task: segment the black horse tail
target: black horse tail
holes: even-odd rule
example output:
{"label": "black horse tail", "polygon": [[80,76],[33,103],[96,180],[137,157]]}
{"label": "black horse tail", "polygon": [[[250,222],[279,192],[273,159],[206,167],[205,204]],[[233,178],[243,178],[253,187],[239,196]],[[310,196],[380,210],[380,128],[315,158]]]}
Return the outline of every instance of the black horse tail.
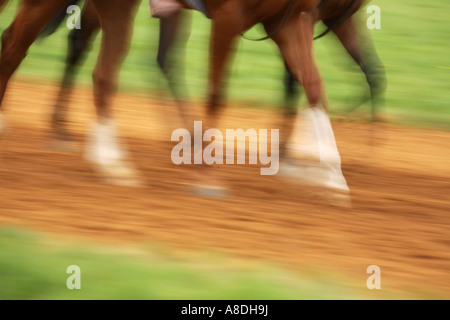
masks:
{"label": "black horse tail", "polygon": [[70,0],[60,13],[55,16],[45,27],[42,31],[39,36],[39,38],[43,38],[47,37],[51,35],[55,32],[65,19],[67,15],[66,11],[68,6],[75,5],[76,5],[81,1],[79,0]]}

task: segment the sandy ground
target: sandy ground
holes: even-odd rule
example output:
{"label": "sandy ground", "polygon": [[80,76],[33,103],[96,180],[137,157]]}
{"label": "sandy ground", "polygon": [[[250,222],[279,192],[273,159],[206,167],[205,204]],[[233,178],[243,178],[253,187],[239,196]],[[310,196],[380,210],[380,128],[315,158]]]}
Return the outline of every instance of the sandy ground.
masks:
{"label": "sandy ground", "polygon": [[[170,132],[181,125],[169,116],[175,109],[170,102],[137,95],[118,95],[115,101],[115,109],[120,129],[145,183],[143,187],[131,188],[108,185],[102,182],[90,164],[83,160],[82,152],[68,153],[48,149],[48,119],[57,87],[13,81],[5,103],[9,130],[0,137],[0,224],[25,227],[58,235],[116,243],[145,243],[160,244],[176,250],[210,250],[239,257],[273,262],[298,272],[315,269],[337,273],[364,290],[367,278],[366,267],[378,264],[382,273],[382,291],[418,294],[438,293],[450,299],[450,179],[450,132],[382,125],[374,131],[370,125],[356,122],[333,122],[335,133],[343,164],[343,171],[352,192],[353,209],[332,206],[317,198],[313,188],[286,180],[280,176],[260,176],[258,166],[219,166],[215,170],[230,186],[234,196],[222,199],[197,197],[188,193],[183,182],[188,182],[187,167],[177,167],[171,163],[170,152],[175,143],[170,141]],[[79,89],[70,108],[71,130],[82,147],[93,119],[91,91]],[[223,127],[268,128],[275,126],[276,114],[252,109],[229,107],[223,116]]]}

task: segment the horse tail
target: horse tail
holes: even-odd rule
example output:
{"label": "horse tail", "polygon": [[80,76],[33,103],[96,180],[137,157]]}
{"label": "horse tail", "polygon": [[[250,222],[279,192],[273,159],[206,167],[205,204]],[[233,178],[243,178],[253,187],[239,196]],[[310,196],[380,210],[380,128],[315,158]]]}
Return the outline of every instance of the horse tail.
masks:
{"label": "horse tail", "polygon": [[320,39],[336,28],[340,25],[347,19],[354,14],[355,10],[356,9],[359,2],[358,0],[353,0],[350,4],[342,14],[336,18],[330,19],[324,22],[328,22],[328,26],[326,30],[322,33],[314,38],[314,40]]}
{"label": "horse tail", "polygon": [[[39,38],[45,38],[51,35],[55,32],[65,19],[67,14],[66,9],[68,8],[64,6],[63,10],[54,17],[44,28],[41,33],[40,32]],[[69,0],[67,6],[76,5],[81,1],[79,0]]]}

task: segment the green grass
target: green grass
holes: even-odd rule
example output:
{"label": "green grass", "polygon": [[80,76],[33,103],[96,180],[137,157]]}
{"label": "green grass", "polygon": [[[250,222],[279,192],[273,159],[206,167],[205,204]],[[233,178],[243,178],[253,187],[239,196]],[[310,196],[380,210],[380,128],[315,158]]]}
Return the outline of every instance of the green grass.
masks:
{"label": "green grass", "polygon": [[[377,50],[386,68],[388,79],[387,99],[384,111],[401,122],[412,122],[447,127],[450,119],[449,105],[450,101],[450,47],[447,42],[450,26],[447,21],[450,4],[447,0],[434,0],[425,3],[419,0],[374,0],[369,3],[380,6],[382,19],[381,30],[363,30],[373,37]],[[277,48],[271,41],[255,42],[241,39],[230,72],[228,95],[229,101],[256,107],[278,107],[282,98],[283,67]],[[121,90],[129,92],[146,92],[150,94],[166,90],[166,84],[155,62],[157,46],[158,20],[149,18],[148,2],[143,1],[136,19],[134,36],[131,50],[121,72]],[[332,35],[315,42],[317,60],[329,94],[332,112],[347,110],[352,104],[352,100],[364,92],[364,77]],[[187,90],[193,99],[203,101],[207,88],[208,48],[208,38],[210,22],[199,13],[194,13],[191,32],[186,53],[186,74]],[[19,75],[34,78],[37,82],[46,79],[57,82],[62,73],[66,51],[67,28],[62,27],[54,36],[32,46],[28,56],[19,71]],[[96,61],[99,45],[99,36],[79,74],[79,85],[91,86],[91,73]],[[0,29],[5,28],[12,19],[18,2],[14,0],[0,19]],[[252,38],[263,34],[260,27],[256,27],[248,33]],[[364,20],[369,16],[363,10],[360,17]],[[324,26],[318,25],[315,33],[320,32]],[[369,110],[368,104],[362,110]]]}
{"label": "green grass", "polygon": [[[103,246],[63,240],[19,229],[2,227],[0,231],[0,300],[21,299],[43,300],[68,299],[108,299],[193,300],[224,300],[243,299],[260,300],[325,299],[363,299],[370,296],[362,296],[341,281],[336,281],[336,275],[330,276],[317,271],[306,278],[274,266],[238,262],[212,254],[207,254],[181,258],[166,249],[142,247]],[[78,265],[81,271],[81,290],[68,290],[66,283],[71,274],[65,273],[70,265]]]}

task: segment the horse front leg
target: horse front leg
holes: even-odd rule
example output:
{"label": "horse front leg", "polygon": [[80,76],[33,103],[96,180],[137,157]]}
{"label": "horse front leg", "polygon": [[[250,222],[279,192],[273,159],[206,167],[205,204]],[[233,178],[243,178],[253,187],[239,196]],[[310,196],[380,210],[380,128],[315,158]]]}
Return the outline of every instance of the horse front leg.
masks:
{"label": "horse front leg", "polygon": [[[220,116],[222,112],[224,92],[224,80],[226,76],[227,68],[233,53],[235,41],[239,35],[243,30],[241,26],[244,18],[236,14],[237,10],[223,10],[217,16],[213,16],[212,27],[210,42],[210,56],[209,81],[206,114],[202,122],[203,133],[209,129],[218,129]],[[210,164],[206,165],[204,158],[202,164],[194,167],[193,174],[195,191],[197,194],[215,197],[222,197],[228,194],[228,189],[225,184],[214,171]],[[203,152],[203,148],[194,148],[192,153],[194,160],[200,158],[198,152]],[[221,150],[224,150],[224,145],[221,143]],[[230,3],[230,5],[236,5],[236,3]],[[222,153],[222,161],[225,153]],[[227,15],[225,12],[231,12]]]}
{"label": "horse front leg", "polygon": [[[8,29],[2,34],[2,47],[0,59],[0,122],[1,120],[1,114],[4,109],[3,101],[10,78],[17,69],[22,61],[25,57],[28,49],[36,39],[43,28],[58,11],[63,7],[65,0],[25,0],[22,5],[14,21]],[[4,127],[4,124],[0,124],[0,128]]]}
{"label": "horse front leg", "polygon": [[[302,12],[298,16],[294,16],[280,32],[274,35],[273,39],[277,44],[288,66],[295,78],[303,87],[309,103],[309,108],[299,116],[293,131],[293,139],[289,146],[289,151],[302,161],[300,166],[292,166],[287,163],[281,164],[280,173],[296,178],[309,184],[317,184],[341,192],[348,193],[348,187],[341,170],[341,160],[336,144],[332,127],[323,102],[323,84],[315,61],[313,47],[313,34],[314,20],[312,14],[308,12]],[[343,204],[348,205],[348,197],[344,194]],[[270,32],[272,25],[266,25],[266,29]],[[302,137],[308,140],[298,140]]]}
{"label": "horse front leg", "polygon": [[55,143],[58,149],[62,148],[71,150],[73,148],[70,145],[72,141],[71,135],[67,129],[67,120],[68,106],[70,103],[70,97],[73,90],[77,69],[88,48],[90,43],[95,35],[100,29],[100,23],[92,3],[88,2],[84,9],[81,17],[82,25],[82,29],[74,29],[69,33],[68,42],[68,53],[64,73],[54,107],[51,119],[51,125],[53,129],[53,135],[55,139]]}
{"label": "horse front leg", "polygon": [[[287,90],[285,95],[287,99],[293,99],[292,93],[297,83],[302,86],[311,108],[322,107],[319,105],[321,96],[322,82],[314,61],[312,54],[312,35],[310,35],[314,21],[309,21],[308,16],[305,17],[306,13],[302,13],[299,17],[293,17],[282,30],[275,34],[272,38],[277,44],[280,49],[286,65],[286,86]],[[283,116],[282,138],[281,147],[282,157],[286,158],[288,154],[289,145],[288,141],[293,134],[295,135],[294,129],[297,118],[297,101],[287,100],[285,103],[290,107],[285,109]],[[279,21],[273,21],[264,25],[267,33],[272,34]]]}

